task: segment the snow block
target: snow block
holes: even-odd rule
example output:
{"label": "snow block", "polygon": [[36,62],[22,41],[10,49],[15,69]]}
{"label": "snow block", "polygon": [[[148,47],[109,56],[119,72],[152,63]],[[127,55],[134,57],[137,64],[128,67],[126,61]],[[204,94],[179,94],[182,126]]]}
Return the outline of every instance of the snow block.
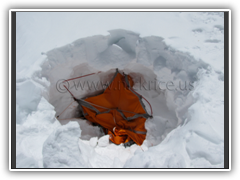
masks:
{"label": "snow block", "polygon": [[109,135],[106,135],[102,137],[98,140],[98,146],[105,147],[109,144]]}
{"label": "snow block", "polygon": [[85,167],[84,165],[84,161],[81,155],[81,152],[78,145],[78,141],[81,133],[81,131],[77,122],[69,122],[69,123],[60,127],[53,132],[48,138],[43,145],[43,151],[42,149],[43,159],[43,164],[44,168],[68,168]]}
{"label": "snow block", "polygon": [[41,96],[41,91],[40,87],[38,87],[32,80],[28,80],[21,83],[17,83],[16,88],[16,102],[20,107],[22,109],[29,113],[37,109],[38,103],[40,102]]}
{"label": "snow block", "polygon": [[96,146],[98,141],[98,137],[92,137],[89,141],[90,145],[93,147],[95,147]]}

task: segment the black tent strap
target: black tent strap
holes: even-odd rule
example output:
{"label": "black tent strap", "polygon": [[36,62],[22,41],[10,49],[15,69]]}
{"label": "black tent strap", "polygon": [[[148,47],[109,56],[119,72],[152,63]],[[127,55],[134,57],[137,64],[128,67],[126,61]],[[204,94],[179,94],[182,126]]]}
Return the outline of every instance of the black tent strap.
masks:
{"label": "black tent strap", "polygon": [[84,106],[96,112],[96,114],[99,114],[101,112],[99,110],[87,102],[83,100],[79,99],[76,99],[76,100],[79,104],[80,106]]}
{"label": "black tent strap", "polygon": [[[104,108],[109,110],[101,112],[100,111],[89,103],[83,100],[77,100],[77,101],[81,107],[82,106],[83,106],[88,108],[92,110],[96,113],[96,115],[107,113],[109,113],[111,109],[107,108]],[[123,109],[123,111],[119,109],[116,109],[120,114],[123,118],[124,119],[128,121],[135,119],[139,117],[142,117],[147,119],[149,116],[148,114],[144,114],[134,113],[135,115],[130,117],[126,117],[123,112],[125,111]],[[83,111],[82,107],[79,109]],[[83,112],[82,112],[83,114],[85,113]]]}
{"label": "black tent strap", "polygon": [[127,129],[137,134],[147,134],[147,132],[145,131],[138,131],[130,129]]}
{"label": "black tent strap", "polygon": [[121,110],[117,109],[117,110],[125,120],[129,121],[135,119],[139,117],[143,117],[147,119],[148,118],[148,114],[135,114],[134,116],[130,117],[126,117]]}

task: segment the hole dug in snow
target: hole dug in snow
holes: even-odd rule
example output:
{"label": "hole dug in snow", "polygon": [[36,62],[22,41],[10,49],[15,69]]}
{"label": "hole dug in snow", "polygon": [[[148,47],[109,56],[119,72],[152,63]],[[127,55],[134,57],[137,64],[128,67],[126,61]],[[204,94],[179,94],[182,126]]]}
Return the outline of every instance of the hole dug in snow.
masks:
{"label": "hole dug in snow", "polygon": [[[146,120],[145,127],[147,131],[147,135],[144,144],[147,146],[153,146],[159,144],[166,136],[171,131],[184,122],[187,116],[188,107],[194,102],[191,92],[194,88],[194,83],[197,79],[196,75],[199,68],[206,68],[208,65],[201,61],[197,61],[187,54],[179,52],[169,47],[164,43],[162,38],[153,36],[149,37],[140,38],[138,34],[129,31],[121,30],[112,30],[109,36],[96,36],[79,39],[68,45],[54,49],[46,53],[47,59],[42,65],[41,76],[46,78],[50,83],[46,99],[55,107],[56,115],[59,121],[62,125],[66,124],[70,121],[77,121],[80,125],[81,131],[81,139],[86,140],[90,140],[90,145],[95,146],[95,139],[90,139],[96,137],[101,138],[104,134],[100,126],[94,126],[88,121],[83,119],[78,105],[62,85],[64,80],[81,76],[93,73],[97,73],[90,76],[85,77],[67,84],[69,89],[77,99],[94,96],[104,91],[103,83],[110,82],[117,68],[122,72],[131,76],[134,83],[133,89],[143,96],[150,102],[153,112],[153,118]],[[150,115],[150,109],[147,103],[144,104]],[[95,82],[103,82],[97,84]]]}

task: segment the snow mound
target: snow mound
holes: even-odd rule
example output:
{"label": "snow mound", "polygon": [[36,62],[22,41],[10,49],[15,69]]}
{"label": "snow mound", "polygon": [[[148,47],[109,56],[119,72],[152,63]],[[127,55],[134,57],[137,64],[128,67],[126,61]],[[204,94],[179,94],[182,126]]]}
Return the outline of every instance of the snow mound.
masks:
{"label": "snow mound", "polygon": [[102,137],[98,140],[98,146],[102,147],[106,147],[109,143],[109,135],[106,135]]}
{"label": "snow mound", "polygon": [[21,114],[28,114],[36,110],[41,98],[41,88],[35,82],[31,80],[29,80],[19,83],[17,83],[16,90],[16,103],[17,113],[18,111],[16,118],[16,122],[19,124],[23,123],[24,119]]}
{"label": "snow mound", "polygon": [[97,145],[98,139],[97,137],[93,137],[89,140],[89,144],[93,147],[95,147]]}
{"label": "snow mound", "polygon": [[66,168],[73,167],[71,168],[81,167],[85,167],[85,165],[82,157],[81,156],[81,152],[78,146],[78,141],[81,134],[81,131],[77,122],[69,122],[68,124],[61,126],[54,131],[43,144],[43,151],[42,149],[43,157],[43,164],[44,168]]}
{"label": "snow mound", "polygon": [[50,104],[47,101],[44,97],[42,97],[35,111],[30,114],[25,114],[25,119],[21,124],[17,124],[16,127],[16,167],[23,168],[43,168],[43,157],[42,150],[43,144],[48,137],[52,132],[55,129],[61,125],[55,118],[55,114],[54,107]]}

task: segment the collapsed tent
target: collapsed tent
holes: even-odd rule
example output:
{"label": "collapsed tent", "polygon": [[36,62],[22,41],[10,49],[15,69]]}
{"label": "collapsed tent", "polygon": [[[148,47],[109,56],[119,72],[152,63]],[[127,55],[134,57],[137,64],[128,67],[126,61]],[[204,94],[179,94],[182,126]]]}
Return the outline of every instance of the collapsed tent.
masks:
{"label": "collapsed tent", "polygon": [[132,88],[134,84],[132,78],[128,75],[124,74],[124,72],[120,73],[117,69],[109,84],[103,92],[99,95],[83,99],[79,99],[75,98],[73,94],[67,89],[78,103],[84,117],[88,120],[94,123],[101,125],[104,129],[106,133],[110,135],[110,139],[113,143],[117,144],[134,142],[140,146],[146,138],[146,134],[145,123],[146,119],[153,116],[148,114],[142,101],[142,96],[136,92]]}

